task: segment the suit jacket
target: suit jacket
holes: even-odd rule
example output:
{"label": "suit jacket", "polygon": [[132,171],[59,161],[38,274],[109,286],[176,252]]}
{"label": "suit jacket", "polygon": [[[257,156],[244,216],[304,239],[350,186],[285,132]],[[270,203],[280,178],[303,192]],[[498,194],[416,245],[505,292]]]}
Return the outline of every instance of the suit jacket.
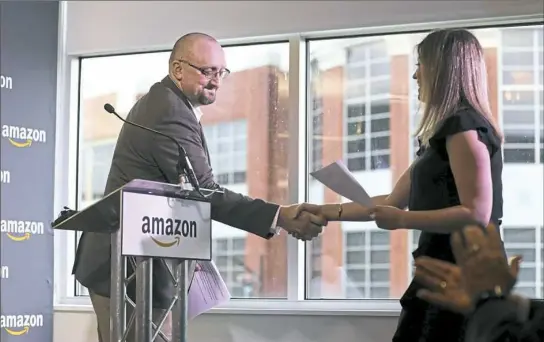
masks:
{"label": "suit jacket", "polygon": [[[522,303],[518,301],[506,300],[498,300],[486,302],[473,314],[468,323],[465,341],[468,342],[540,342],[544,341],[544,301],[540,300],[531,300],[525,299],[526,303]],[[523,309],[524,305],[528,306]]]}
{"label": "suit jacket", "polygon": [[[128,115],[127,120],[156,130],[173,137],[185,148],[201,187],[211,189],[219,188],[214,179],[203,130],[188,100],[168,76],[160,82],[153,85],[147,93],[132,108]],[[177,146],[169,139],[128,124],[124,124],[118,137],[105,190],[106,195],[134,179],[141,179],[178,184],[179,177],[176,166],[179,159]],[[223,193],[213,195],[211,202],[212,219],[257,235],[266,238],[272,238],[271,226],[279,206],[223,189]],[[109,235],[96,233],[84,233],[80,239],[73,270],[76,279],[95,294],[110,297],[110,247],[111,241]],[[170,278],[162,263],[154,262],[153,287],[154,306],[158,308],[167,308],[174,293]],[[129,286],[127,290],[129,295],[134,296],[134,286]],[[133,271],[129,266],[129,273]]]}

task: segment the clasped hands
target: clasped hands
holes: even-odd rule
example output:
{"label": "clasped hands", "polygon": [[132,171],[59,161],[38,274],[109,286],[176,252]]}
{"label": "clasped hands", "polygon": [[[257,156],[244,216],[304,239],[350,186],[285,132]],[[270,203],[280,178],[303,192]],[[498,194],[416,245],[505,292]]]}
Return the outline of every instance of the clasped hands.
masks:
{"label": "clasped hands", "polygon": [[[278,222],[281,227],[294,237],[303,240],[310,240],[316,237],[322,232],[322,228],[327,225],[329,220],[341,220],[341,214],[342,210],[339,204],[332,204],[320,205],[305,203],[281,207]],[[369,220],[373,220],[379,228],[391,230],[403,228],[404,217],[405,211],[391,206],[382,206],[378,205],[371,208],[366,208],[361,206],[361,210]]]}
{"label": "clasped hands", "polygon": [[[298,204],[287,206],[283,206],[280,208],[277,225],[294,237],[301,240],[308,241],[318,236],[322,231],[323,227],[328,224],[328,220],[320,211],[313,207],[320,207],[312,204],[302,203],[304,204]],[[311,208],[315,210],[310,210]]]}

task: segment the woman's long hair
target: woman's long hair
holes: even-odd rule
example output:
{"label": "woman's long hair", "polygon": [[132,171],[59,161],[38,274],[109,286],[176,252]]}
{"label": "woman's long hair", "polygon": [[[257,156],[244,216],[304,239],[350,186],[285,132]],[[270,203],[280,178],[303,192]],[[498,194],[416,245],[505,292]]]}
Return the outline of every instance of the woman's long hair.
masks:
{"label": "woman's long hair", "polygon": [[467,30],[459,29],[445,29],[432,32],[423,39],[417,46],[418,60],[422,67],[420,75],[420,100],[425,103],[421,121],[415,135],[421,139],[422,144],[426,145],[444,119],[454,114],[463,106],[468,106],[486,118],[492,125],[500,137],[500,131],[493,118],[489,104],[486,66],[483,50],[477,38]]}

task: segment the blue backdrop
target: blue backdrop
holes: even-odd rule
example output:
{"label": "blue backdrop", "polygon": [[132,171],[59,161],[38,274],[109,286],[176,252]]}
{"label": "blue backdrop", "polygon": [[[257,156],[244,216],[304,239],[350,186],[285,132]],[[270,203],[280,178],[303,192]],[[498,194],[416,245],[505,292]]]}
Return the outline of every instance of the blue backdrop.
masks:
{"label": "blue backdrop", "polygon": [[0,342],[52,342],[53,336],[53,234],[49,223],[54,215],[53,210],[57,61],[59,7],[58,2],[32,2],[0,2],[0,88],[1,147],[0,268]]}

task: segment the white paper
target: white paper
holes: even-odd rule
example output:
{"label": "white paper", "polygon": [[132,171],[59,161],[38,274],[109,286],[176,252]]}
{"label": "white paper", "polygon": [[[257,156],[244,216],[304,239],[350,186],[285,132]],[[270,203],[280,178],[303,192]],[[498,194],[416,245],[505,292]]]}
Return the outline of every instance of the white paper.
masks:
{"label": "white paper", "polygon": [[336,193],[352,201],[367,207],[372,207],[373,205],[371,198],[364,189],[358,182],[353,175],[347,168],[342,161],[337,161],[319,170],[312,172],[311,175],[320,182]]}
{"label": "white paper", "polygon": [[190,320],[207,311],[230,300],[231,296],[228,289],[219,272],[214,262],[207,262],[198,262],[199,267],[200,269],[195,271],[188,295],[188,319]]}

